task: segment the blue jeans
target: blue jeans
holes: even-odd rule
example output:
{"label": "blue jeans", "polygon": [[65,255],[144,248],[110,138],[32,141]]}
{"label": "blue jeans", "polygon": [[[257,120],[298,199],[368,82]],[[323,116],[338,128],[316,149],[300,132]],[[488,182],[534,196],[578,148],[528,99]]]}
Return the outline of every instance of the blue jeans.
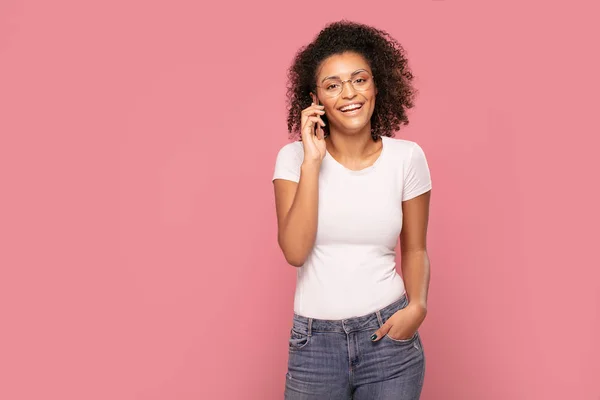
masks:
{"label": "blue jeans", "polygon": [[289,343],[288,368],[284,395],[286,400],[335,400],[339,399],[370,400],[418,400],[420,396],[425,374],[425,358],[422,343],[418,331],[412,338],[405,340],[396,340],[386,335],[376,342],[370,340],[371,335],[397,311],[407,306],[408,302],[405,294],[399,300],[374,313],[363,316],[340,320],[327,320],[308,318],[294,314]]}

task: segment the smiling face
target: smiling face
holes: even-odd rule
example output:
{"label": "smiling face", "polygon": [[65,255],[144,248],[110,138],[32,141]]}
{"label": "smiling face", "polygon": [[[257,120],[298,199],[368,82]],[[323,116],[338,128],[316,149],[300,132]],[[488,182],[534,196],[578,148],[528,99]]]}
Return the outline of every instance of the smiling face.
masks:
{"label": "smiling face", "polygon": [[[342,54],[333,55],[324,60],[317,72],[317,95],[318,99],[325,109],[330,131],[339,131],[346,134],[357,134],[366,130],[370,133],[370,121],[375,105],[375,99],[377,90],[373,81],[367,90],[360,90],[361,74],[366,75],[371,79],[372,72],[368,63],[361,55],[353,52],[347,52]],[[335,86],[331,86],[332,79],[338,79],[345,81],[351,79],[357,83],[359,91],[349,82],[342,83],[342,92],[332,97],[331,92]],[[315,100],[315,95],[311,94]]]}

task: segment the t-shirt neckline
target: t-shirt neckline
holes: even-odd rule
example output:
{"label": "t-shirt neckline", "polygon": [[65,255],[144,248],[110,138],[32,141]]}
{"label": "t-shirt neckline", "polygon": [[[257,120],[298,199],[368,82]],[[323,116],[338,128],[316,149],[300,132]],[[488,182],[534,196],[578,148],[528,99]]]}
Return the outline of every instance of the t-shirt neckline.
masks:
{"label": "t-shirt neckline", "polygon": [[371,165],[359,170],[353,170],[348,168],[339,162],[326,150],[326,158],[328,158],[335,164],[348,173],[352,175],[360,175],[368,173],[374,170],[381,161],[386,150],[387,144],[386,146],[387,136],[381,136],[380,138],[382,141],[382,148],[378,158]]}

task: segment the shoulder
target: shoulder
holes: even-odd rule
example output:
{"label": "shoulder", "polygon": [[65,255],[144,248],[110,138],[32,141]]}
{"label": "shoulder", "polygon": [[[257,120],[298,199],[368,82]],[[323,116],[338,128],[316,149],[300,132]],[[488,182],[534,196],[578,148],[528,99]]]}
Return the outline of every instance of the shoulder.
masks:
{"label": "shoulder", "polygon": [[296,155],[303,155],[303,143],[300,141],[296,141],[285,144],[279,150],[279,154]]}
{"label": "shoulder", "polygon": [[281,163],[299,164],[303,161],[304,153],[304,149],[302,141],[295,141],[286,144],[280,147],[278,151],[276,159],[278,164]]}
{"label": "shoulder", "polygon": [[409,160],[412,156],[415,150],[419,152],[423,150],[418,143],[414,141],[392,137],[385,137],[386,145],[388,145],[390,152],[394,154],[394,157],[399,157],[399,159]]}
{"label": "shoulder", "polygon": [[300,174],[300,169],[304,156],[303,143],[299,141],[288,143],[280,148],[276,158],[274,173],[272,179],[281,179],[290,180],[295,182],[299,182]]}

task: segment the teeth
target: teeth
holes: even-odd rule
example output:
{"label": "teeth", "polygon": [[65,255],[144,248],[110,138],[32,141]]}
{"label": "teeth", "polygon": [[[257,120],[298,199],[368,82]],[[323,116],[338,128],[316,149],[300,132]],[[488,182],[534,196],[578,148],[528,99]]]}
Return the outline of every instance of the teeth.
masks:
{"label": "teeth", "polygon": [[357,109],[361,107],[363,105],[359,104],[356,104],[352,105],[345,107],[342,108],[341,111],[347,111]]}

